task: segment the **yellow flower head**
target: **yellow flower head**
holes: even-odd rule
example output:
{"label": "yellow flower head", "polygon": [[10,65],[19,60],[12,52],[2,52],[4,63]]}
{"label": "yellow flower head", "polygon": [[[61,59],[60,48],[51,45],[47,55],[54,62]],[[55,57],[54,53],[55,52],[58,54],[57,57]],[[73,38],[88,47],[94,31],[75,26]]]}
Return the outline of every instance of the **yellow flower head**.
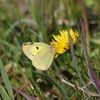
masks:
{"label": "yellow flower head", "polygon": [[[52,45],[54,45],[55,49],[55,53],[58,54],[62,54],[66,51],[69,50],[70,46],[69,44],[68,31],[64,29],[65,30],[60,30],[60,35],[55,36],[54,34],[53,37],[54,39],[51,40],[53,41],[49,43]],[[75,32],[71,29],[73,28],[69,29],[69,33],[72,40],[73,45],[77,42],[79,34],[76,30]]]}

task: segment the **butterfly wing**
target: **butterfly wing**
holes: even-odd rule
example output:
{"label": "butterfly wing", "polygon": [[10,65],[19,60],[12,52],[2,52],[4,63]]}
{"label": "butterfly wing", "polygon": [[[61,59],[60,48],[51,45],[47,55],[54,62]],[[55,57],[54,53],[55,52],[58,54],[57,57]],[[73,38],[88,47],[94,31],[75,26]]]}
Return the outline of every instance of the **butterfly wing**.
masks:
{"label": "butterfly wing", "polygon": [[51,46],[47,46],[49,47],[46,47],[37,52],[32,61],[33,66],[38,69],[41,70],[47,70],[50,66],[54,58],[55,52],[54,48]]}
{"label": "butterfly wing", "polygon": [[27,43],[23,43],[22,48],[23,51],[26,56],[31,60],[33,60],[33,59],[37,52],[38,52],[42,49],[44,48],[48,48],[50,46],[44,43],[37,43],[29,42],[25,42]]}

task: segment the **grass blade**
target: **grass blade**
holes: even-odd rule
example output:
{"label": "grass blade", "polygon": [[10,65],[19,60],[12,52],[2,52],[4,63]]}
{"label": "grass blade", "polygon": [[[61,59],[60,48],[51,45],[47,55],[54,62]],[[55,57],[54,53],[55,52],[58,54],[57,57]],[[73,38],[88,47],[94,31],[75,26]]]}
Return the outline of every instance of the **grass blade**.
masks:
{"label": "grass blade", "polygon": [[88,74],[92,82],[92,78],[90,72],[89,65],[88,56],[88,52],[86,40],[85,32],[83,23],[81,21],[82,29],[82,34],[83,42],[81,39],[82,46],[83,44],[84,53],[86,61],[88,72]]}
{"label": "grass blade", "polygon": [[43,73],[35,72],[35,71],[33,72],[41,76],[52,83],[53,84],[60,90],[60,92],[64,98],[64,100],[69,100],[68,95],[67,94],[61,86],[49,76]]}
{"label": "grass blade", "polygon": [[4,100],[10,100],[10,99],[4,88],[0,85],[0,93],[3,99]]}
{"label": "grass blade", "polygon": [[[6,71],[2,62],[0,58],[0,70],[5,84],[7,89],[7,91],[11,99],[14,100],[14,98],[12,88],[8,77]],[[7,100],[9,99],[5,99],[3,100]]]}
{"label": "grass blade", "polygon": [[99,91],[100,93],[100,82],[98,78],[91,65],[89,66],[91,74],[91,75],[93,79],[95,84],[97,87],[97,88]]}
{"label": "grass blade", "polygon": [[78,65],[77,65],[75,57],[74,50],[71,38],[70,37],[70,33],[68,31],[68,36],[70,45],[70,49],[71,55],[73,62],[74,65],[79,78],[82,84],[83,86],[84,84],[84,82],[82,78],[78,69]]}

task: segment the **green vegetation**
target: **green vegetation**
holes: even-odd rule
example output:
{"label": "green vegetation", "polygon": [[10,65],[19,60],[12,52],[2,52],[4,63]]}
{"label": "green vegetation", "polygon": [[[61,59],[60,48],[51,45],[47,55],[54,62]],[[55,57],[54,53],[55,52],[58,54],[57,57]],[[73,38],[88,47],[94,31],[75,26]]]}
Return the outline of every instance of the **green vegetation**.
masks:
{"label": "green vegetation", "polygon": [[[0,0],[0,72],[1,70],[0,77],[0,100],[38,100],[94,100],[98,100],[100,97],[100,84],[99,80],[100,72],[100,4],[100,0],[95,0],[97,1],[91,0]],[[40,42],[49,44],[52,38],[53,33],[55,35],[59,34],[59,30],[66,29],[70,29],[68,28],[72,28],[78,31],[80,35],[77,43],[74,47],[71,43],[70,50],[61,55],[54,59],[53,63],[49,69],[45,71],[41,71],[36,69],[32,66],[31,62],[24,54],[21,47],[22,43],[34,41],[32,42]],[[86,38],[83,37],[86,35]]]}

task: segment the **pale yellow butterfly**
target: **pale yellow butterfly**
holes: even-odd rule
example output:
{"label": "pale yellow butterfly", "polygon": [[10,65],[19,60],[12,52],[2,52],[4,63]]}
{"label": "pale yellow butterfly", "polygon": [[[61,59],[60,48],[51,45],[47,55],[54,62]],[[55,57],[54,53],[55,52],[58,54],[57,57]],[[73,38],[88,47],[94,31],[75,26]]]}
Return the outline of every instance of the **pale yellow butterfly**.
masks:
{"label": "pale yellow butterfly", "polygon": [[48,45],[44,43],[39,43],[29,42],[25,42],[27,43],[23,43],[22,48],[23,51],[26,56],[32,61],[32,65],[36,68],[40,70],[47,70],[50,66],[54,58],[55,54],[55,49],[53,45]]}

